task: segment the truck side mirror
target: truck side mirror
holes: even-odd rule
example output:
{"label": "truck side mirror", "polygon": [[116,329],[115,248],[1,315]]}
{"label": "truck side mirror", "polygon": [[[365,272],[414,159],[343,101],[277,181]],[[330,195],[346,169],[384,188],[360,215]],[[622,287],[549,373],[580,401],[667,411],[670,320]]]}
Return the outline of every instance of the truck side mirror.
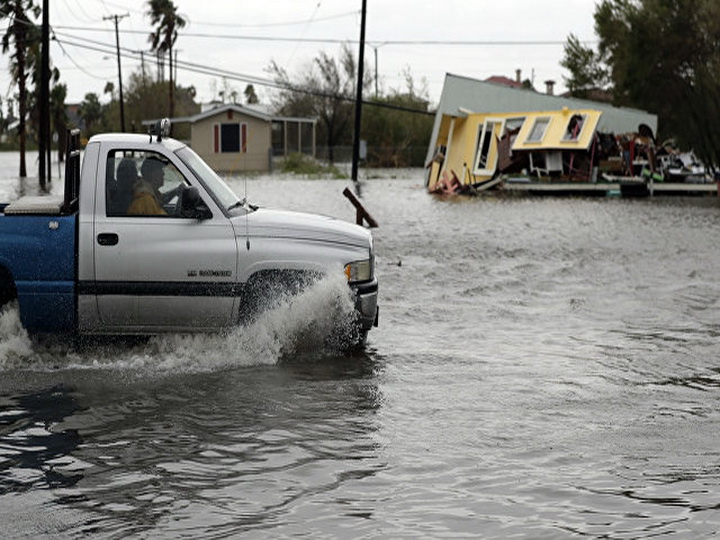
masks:
{"label": "truck side mirror", "polygon": [[180,194],[180,213],[181,217],[195,219],[208,219],[212,218],[212,213],[200,196],[197,187],[193,186],[182,190]]}

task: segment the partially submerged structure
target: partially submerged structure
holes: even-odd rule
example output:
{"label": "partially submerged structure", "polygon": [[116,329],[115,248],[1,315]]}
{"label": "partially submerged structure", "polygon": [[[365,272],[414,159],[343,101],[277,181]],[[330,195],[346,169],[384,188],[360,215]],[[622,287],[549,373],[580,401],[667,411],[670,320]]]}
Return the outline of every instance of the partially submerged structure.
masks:
{"label": "partially submerged structure", "polygon": [[[427,154],[427,185],[429,189],[455,191],[458,187],[471,185],[488,188],[504,179],[498,173],[522,175],[528,179],[561,177],[567,181],[592,181],[600,168],[611,174],[636,174],[635,167],[642,168],[643,163],[654,162],[654,155],[648,155],[654,146],[653,134],[657,127],[657,117],[644,111],[614,107],[607,104],[552,95],[447,74]],[[631,134],[626,140],[613,134]]]}
{"label": "partially submerged structure", "polygon": [[468,113],[460,120],[453,119],[441,133],[441,143],[430,163],[428,187],[432,191],[452,192],[467,185],[483,188],[491,187],[502,179],[497,173],[521,173],[528,175],[554,177],[560,176],[588,180],[592,174],[591,164],[596,147],[596,131],[602,112],[591,109],[562,110],[556,111],[534,111],[503,113]]}

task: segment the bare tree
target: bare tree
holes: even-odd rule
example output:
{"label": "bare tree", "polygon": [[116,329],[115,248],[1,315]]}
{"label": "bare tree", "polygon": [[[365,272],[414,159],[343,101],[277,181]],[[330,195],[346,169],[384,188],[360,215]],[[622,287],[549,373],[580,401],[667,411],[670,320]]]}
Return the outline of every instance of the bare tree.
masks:
{"label": "bare tree", "polygon": [[[274,104],[279,114],[291,116],[310,116],[320,119],[320,136],[325,138],[329,154],[329,159],[332,163],[334,159],[333,148],[339,144],[350,144],[352,140],[352,122],[354,111],[355,92],[357,76],[357,63],[348,45],[343,45],[339,58],[335,58],[321,51],[308,68],[304,69],[297,81],[293,81],[286,71],[273,61],[268,69],[277,84],[282,88],[275,97]],[[372,78],[368,73],[363,82],[365,89],[371,85]]]}

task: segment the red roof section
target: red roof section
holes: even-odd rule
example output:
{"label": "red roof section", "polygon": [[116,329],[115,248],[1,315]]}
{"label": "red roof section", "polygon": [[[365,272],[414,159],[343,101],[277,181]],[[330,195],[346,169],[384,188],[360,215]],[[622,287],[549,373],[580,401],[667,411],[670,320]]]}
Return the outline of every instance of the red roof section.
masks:
{"label": "red roof section", "polygon": [[522,83],[504,76],[492,76],[484,80],[487,82],[515,88],[521,88],[523,87]]}

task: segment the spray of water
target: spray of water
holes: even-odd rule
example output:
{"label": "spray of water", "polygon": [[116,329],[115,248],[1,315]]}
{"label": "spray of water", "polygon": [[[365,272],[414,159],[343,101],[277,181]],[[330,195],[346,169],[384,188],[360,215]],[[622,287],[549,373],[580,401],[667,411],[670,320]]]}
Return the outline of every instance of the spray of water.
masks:
{"label": "spray of water", "polygon": [[12,365],[21,363],[33,355],[32,343],[26,331],[21,325],[17,303],[13,302],[3,306],[0,310],[0,365]]}
{"label": "spray of water", "polygon": [[355,315],[352,299],[343,275],[323,278],[296,295],[284,298],[271,309],[263,312],[251,322],[233,328],[222,334],[176,334],[155,336],[146,341],[132,345],[114,343],[89,346],[77,350],[66,342],[30,339],[20,323],[17,304],[9,304],[0,310],[0,370],[106,369],[164,373],[211,371],[243,366],[270,365],[297,354],[315,351],[319,354],[336,354],[348,345],[353,336]]}

